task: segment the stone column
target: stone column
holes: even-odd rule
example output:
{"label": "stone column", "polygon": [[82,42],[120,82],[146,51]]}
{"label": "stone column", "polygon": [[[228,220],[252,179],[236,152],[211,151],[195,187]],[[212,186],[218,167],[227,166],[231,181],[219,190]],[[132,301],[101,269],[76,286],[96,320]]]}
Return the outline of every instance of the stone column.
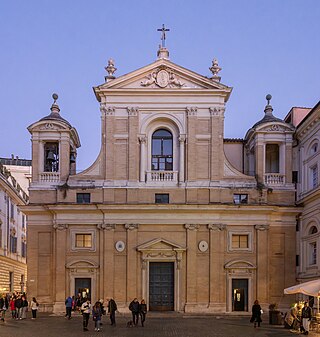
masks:
{"label": "stone column", "polygon": [[54,306],[54,312],[64,311],[65,307],[65,301],[67,294],[69,297],[69,284],[67,284],[66,273],[66,241],[68,225],[64,224],[58,224],[54,223],[53,227],[55,230],[55,245],[54,250],[55,264],[54,295],[55,293]]}
{"label": "stone column", "polygon": [[126,300],[128,304],[133,298],[138,297],[138,293],[137,274],[139,272],[137,269],[137,250],[136,252],[137,240],[138,230],[139,224],[125,224],[125,228],[127,231],[127,267],[126,265],[127,273],[126,275],[127,279],[127,295]]}
{"label": "stone column", "polygon": [[147,139],[146,135],[141,135],[139,136],[140,146],[140,182],[145,182],[146,169],[146,165],[145,165],[147,160],[146,155],[146,145]]}
{"label": "stone column", "polygon": [[[225,303],[226,294],[225,279],[223,271],[224,257],[225,249],[226,245],[225,242],[225,238],[226,224],[208,224],[208,228],[210,232],[209,251],[209,269],[209,281],[210,279],[209,288],[209,306],[217,309],[219,304]],[[226,310],[226,308],[221,308],[222,312]]]}
{"label": "stone column", "polygon": [[185,168],[185,144],[186,136],[184,135],[180,135],[179,140],[180,144],[179,161],[179,182],[184,182],[185,178],[184,176],[186,175],[184,174]]}
{"label": "stone column", "polygon": [[101,238],[100,242],[102,243],[100,247],[100,267],[104,269],[100,271],[100,294],[103,294],[103,299],[110,297],[114,298],[114,232],[116,225],[114,224],[108,224],[104,223],[97,226],[101,230]]}
{"label": "stone column", "polygon": [[268,235],[269,225],[255,225],[256,235],[256,264],[257,268],[256,275],[256,286],[257,284],[256,294],[255,298],[258,298],[261,306],[266,308],[268,300],[268,294],[269,272],[269,263],[268,259],[269,255],[268,248]]}
{"label": "stone column", "polygon": [[186,301],[185,312],[192,312],[197,303],[197,256],[196,258],[197,250],[197,231],[201,226],[197,224],[185,224],[186,234],[187,247],[186,274]]}

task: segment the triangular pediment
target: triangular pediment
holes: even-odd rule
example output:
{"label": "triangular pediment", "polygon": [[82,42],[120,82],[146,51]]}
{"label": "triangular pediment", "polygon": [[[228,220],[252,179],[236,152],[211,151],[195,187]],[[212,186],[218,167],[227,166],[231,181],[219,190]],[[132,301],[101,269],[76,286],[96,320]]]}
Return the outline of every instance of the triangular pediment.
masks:
{"label": "triangular pediment", "polygon": [[139,251],[169,251],[167,250],[174,251],[184,251],[187,249],[186,248],[168,240],[161,238],[157,238],[142,244],[137,247],[138,252]]}
{"label": "triangular pediment", "polygon": [[94,88],[97,97],[99,92],[119,89],[150,90],[191,90],[189,89],[197,90],[206,89],[212,90],[225,91],[229,94],[231,92],[232,88],[180,66],[166,59],[160,59],[155,62],[139,69],[114,79]]}

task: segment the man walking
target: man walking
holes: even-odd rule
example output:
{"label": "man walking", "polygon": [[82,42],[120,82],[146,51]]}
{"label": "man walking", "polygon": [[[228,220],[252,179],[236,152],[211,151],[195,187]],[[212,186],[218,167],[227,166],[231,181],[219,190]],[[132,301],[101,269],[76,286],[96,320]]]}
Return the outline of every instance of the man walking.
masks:
{"label": "man walking", "polygon": [[129,308],[129,309],[132,313],[133,322],[134,326],[136,326],[138,325],[139,317],[139,310],[140,306],[138,301],[137,298],[133,298],[135,299],[130,303]]}
{"label": "man walking", "polygon": [[66,311],[65,318],[71,319],[72,305],[72,299],[69,295],[65,301]]}
{"label": "man walking", "polygon": [[91,308],[91,304],[89,299],[88,299],[82,304],[81,309],[81,310],[83,317],[83,331],[88,331],[88,324]]}
{"label": "man walking", "polygon": [[312,316],[312,311],[308,304],[308,302],[304,302],[304,306],[302,310],[302,318],[303,322],[304,334],[307,335],[309,334],[309,329],[310,323]]}

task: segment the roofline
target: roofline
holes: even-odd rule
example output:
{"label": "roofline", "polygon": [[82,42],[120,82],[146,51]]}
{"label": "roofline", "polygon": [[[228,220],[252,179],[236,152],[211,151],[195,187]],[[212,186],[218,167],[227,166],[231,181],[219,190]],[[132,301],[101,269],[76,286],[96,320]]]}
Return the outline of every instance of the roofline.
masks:
{"label": "roofline", "polygon": [[318,102],[310,111],[305,117],[296,127],[297,131],[299,128],[300,127],[302,127],[302,125],[320,106],[320,101],[318,101]]}

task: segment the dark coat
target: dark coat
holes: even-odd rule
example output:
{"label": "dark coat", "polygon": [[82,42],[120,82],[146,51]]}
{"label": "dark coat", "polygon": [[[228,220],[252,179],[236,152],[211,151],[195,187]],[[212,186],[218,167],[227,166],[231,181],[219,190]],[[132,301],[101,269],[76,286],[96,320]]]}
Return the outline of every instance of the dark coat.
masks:
{"label": "dark coat", "polygon": [[15,307],[18,309],[22,307],[22,299],[21,298],[17,298],[15,301]]}
{"label": "dark coat", "polygon": [[0,310],[2,310],[5,305],[6,310],[10,309],[9,308],[9,303],[7,298],[6,297],[4,298],[0,298]]}
{"label": "dark coat", "polygon": [[139,307],[139,312],[142,313],[146,314],[147,312],[147,305],[145,304],[140,304]]}
{"label": "dark coat", "polygon": [[116,302],[112,299],[110,299],[108,303],[108,311],[109,313],[113,313],[117,310],[117,306]]}
{"label": "dark coat", "polygon": [[252,307],[252,316],[250,321],[253,322],[262,322],[261,317],[261,306],[258,304],[254,304]]}
{"label": "dark coat", "polygon": [[129,310],[133,312],[134,313],[139,313],[139,309],[140,305],[138,301],[134,302],[136,301],[132,301],[129,306]]}

